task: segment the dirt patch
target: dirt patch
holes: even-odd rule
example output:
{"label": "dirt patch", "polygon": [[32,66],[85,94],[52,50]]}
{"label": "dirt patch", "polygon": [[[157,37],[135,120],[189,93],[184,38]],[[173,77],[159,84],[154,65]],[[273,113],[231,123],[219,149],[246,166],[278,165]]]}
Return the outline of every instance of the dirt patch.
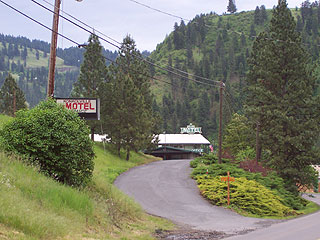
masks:
{"label": "dirt patch", "polygon": [[223,232],[213,231],[206,231],[192,230],[188,230],[182,229],[184,230],[178,230],[168,231],[160,229],[156,229],[154,236],[159,240],[216,240],[225,238],[232,235]]}

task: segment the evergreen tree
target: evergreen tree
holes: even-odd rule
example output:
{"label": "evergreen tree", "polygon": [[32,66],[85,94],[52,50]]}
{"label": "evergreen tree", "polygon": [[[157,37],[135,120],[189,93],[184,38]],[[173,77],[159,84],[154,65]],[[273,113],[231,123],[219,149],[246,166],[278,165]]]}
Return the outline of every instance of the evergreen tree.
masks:
{"label": "evergreen tree", "polygon": [[254,24],[258,25],[261,24],[262,20],[261,22],[261,18],[260,9],[257,5],[256,8],[254,12]]}
{"label": "evergreen tree", "polygon": [[21,53],[22,60],[26,61],[28,53],[27,51],[27,47],[25,46],[24,45],[23,51]]}
{"label": "evergreen tree", "polygon": [[110,66],[110,74],[111,76],[110,83],[106,84],[106,88],[108,93],[105,97],[107,101],[104,101],[107,106],[107,114],[104,119],[104,122],[108,136],[111,138],[111,142],[117,146],[119,156],[121,147],[126,150],[126,159],[129,160],[131,150],[137,151],[149,147],[155,135],[157,122],[153,114],[152,108],[153,98],[150,91],[150,82],[148,68],[145,62],[141,60],[142,55],[136,48],[134,40],[127,36],[123,41],[116,63]]}
{"label": "evergreen tree", "polygon": [[260,9],[260,13],[261,23],[262,24],[269,19],[268,18],[268,17],[266,9],[264,5],[261,5]]}
{"label": "evergreen tree", "polygon": [[9,74],[7,78],[5,80],[0,90],[0,112],[11,116],[15,116],[15,112],[21,109],[27,108],[26,100],[23,92],[18,86],[11,74]]}
{"label": "evergreen tree", "polygon": [[253,24],[251,24],[250,29],[250,35],[249,35],[252,39],[256,36],[255,25]]}
{"label": "evergreen tree", "polygon": [[247,79],[248,88],[247,111],[252,121],[260,123],[261,129],[260,134],[263,147],[271,151],[270,164],[285,180],[291,190],[296,189],[296,184],[309,184],[311,178],[310,173],[307,169],[317,157],[317,153],[314,147],[319,135],[319,119],[320,105],[319,99],[314,98],[315,81],[307,66],[309,59],[301,43],[301,38],[298,32],[295,31],[296,24],[287,5],[286,0],[279,0],[278,5],[274,10],[269,29],[267,32],[262,32],[256,39],[253,46],[250,61],[249,59],[250,67]]}
{"label": "evergreen tree", "polygon": [[[107,68],[105,64],[105,59],[102,54],[102,47],[97,36],[93,34],[91,34],[88,41],[88,45],[86,46],[86,50],[84,54],[84,61],[81,66],[79,78],[77,82],[73,85],[73,89],[72,96],[77,97],[87,97],[98,98],[102,99],[104,93],[102,90],[102,84],[106,83],[107,75]],[[95,128],[99,127],[99,123],[96,119],[88,122],[91,128],[91,137],[94,141],[94,134]],[[101,114],[105,114],[102,108],[101,110]]]}
{"label": "evergreen tree", "polygon": [[229,3],[227,7],[227,11],[231,13],[235,13],[237,10],[235,3],[235,0],[229,0]]}

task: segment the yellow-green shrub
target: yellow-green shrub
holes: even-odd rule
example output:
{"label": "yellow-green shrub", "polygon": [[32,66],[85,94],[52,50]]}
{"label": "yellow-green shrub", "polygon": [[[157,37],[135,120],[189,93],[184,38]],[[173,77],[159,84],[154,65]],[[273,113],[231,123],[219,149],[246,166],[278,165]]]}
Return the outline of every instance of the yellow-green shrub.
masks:
{"label": "yellow-green shrub", "polygon": [[[245,178],[236,178],[234,182],[230,182],[230,203],[231,207],[237,210],[241,209],[244,212],[256,215],[263,216],[273,216],[282,217],[296,214],[296,212],[292,210],[288,207],[283,205],[279,196],[276,196],[273,192],[257,182],[252,180],[248,180]],[[215,205],[221,206],[223,205],[227,205],[227,183],[221,181],[221,177],[211,177],[206,175],[202,175],[197,177],[197,183],[202,195]]]}

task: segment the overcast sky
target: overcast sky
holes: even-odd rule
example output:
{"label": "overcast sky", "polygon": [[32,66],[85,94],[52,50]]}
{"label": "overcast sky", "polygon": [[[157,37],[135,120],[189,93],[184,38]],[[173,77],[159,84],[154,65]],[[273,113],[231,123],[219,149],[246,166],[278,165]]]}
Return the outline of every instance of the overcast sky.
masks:
{"label": "overcast sky", "polygon": [[[150,9],[142,6],[130,0],[84,0],[80,2],[73,0],[62,0],[61,9],[65,12],[79,19],[110,37],[120,42],[129,33],[136,42],[138,49],[151,51],[155,49],[157,44],[162,42],[167,34],[172,31],[175,22],[180,22],[181,20]],[[214,12],[221,14],[225,12],[228,4],[228,0],[135,0],[156,9],[187,19],[193,19],[197,14]],[[9,8],[0,2],[0,32],[7,35],[22,36],[32,39],[38,39],[50,42],[51,36],[51,32]],[[9,4],[44,24],[50,28],[52,25],[52,13],[35,4],[30,0],[0,0]],[[77,42],[82,43],[87,41],[89,34],[64,20],[60,19],[59,28],[59,32]],[[236,5],[238,12],[243,11],[253,10],[258,6],[265,5],[268,10],[277,4],[278,0],[236,0]],[[65,48],[75,45],[69,41],[58,37],[58,43],[59,47]],[[289,8],[300,7],[302,0],[287,0]],[[54,5],[54,0],[35,0],[38,2],[52,9],[54,8],[48,4]],[[116,49],[108,44],[101,41],[102,45],[106,48],[112,50]]]}

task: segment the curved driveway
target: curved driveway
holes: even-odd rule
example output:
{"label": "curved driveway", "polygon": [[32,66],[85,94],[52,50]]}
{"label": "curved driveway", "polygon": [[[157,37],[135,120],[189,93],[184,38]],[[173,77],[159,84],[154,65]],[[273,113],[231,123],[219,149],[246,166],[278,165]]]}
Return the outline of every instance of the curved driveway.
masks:
{"label": "curved driveway", "polygon": [[122,174],[116,179],[115,184],[119,189],[136,200],[143,208],[147,213],[166,218],[180,225],[186,225],[194,229],[210,231],[222,231],[228,233],[234,234],[242,232],[242,233],[271,225],[272,223],[279,222],[279,220],[267,220],[243,217],[229,210],[211,205],[209,202],[202,198],[194,180],[189,177],[191,172],[189,165],[190,160],[170,160],[166,161],[160,161],[134,168]]}

